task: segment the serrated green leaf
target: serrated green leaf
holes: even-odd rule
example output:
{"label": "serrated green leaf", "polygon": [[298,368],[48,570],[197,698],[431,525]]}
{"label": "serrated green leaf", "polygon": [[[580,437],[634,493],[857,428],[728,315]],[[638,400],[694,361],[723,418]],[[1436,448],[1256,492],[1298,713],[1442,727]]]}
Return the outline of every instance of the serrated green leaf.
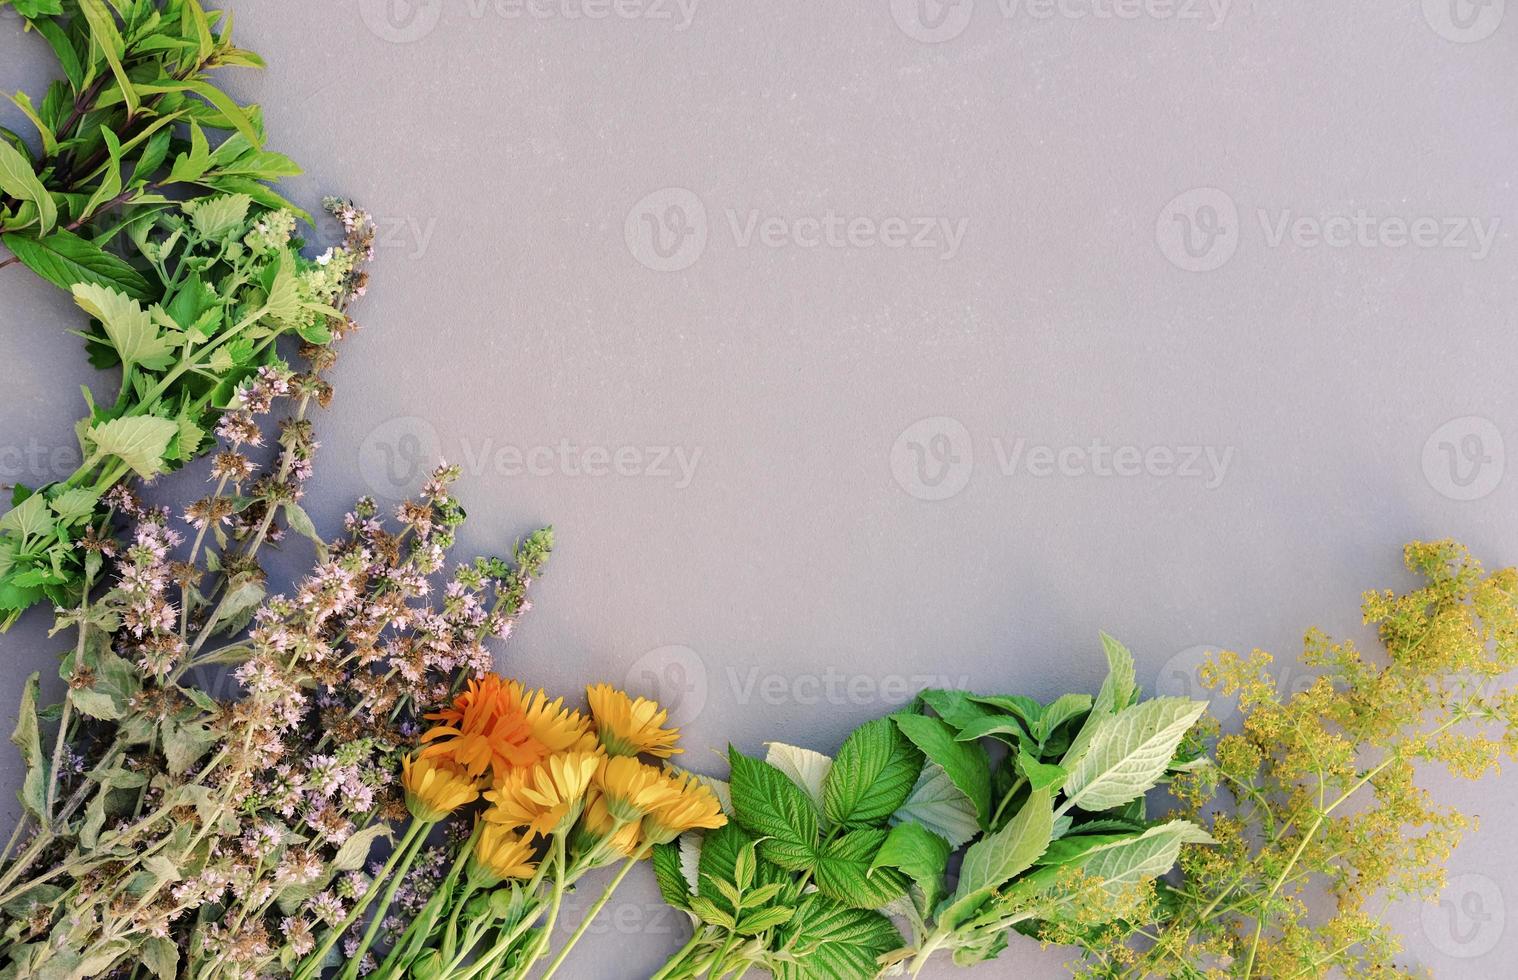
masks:
{"label": "serrated green leaf", "polygon": [[28,538],[48,531],[54,526],[45,497],[40,493],[35,493],[8,511],[0,520],[0,531],[9,531],[23,538]]}
{"label": "serrated green leaf", "polygon": [[824,754],[807,749],[776,742],[768,743],[765,761],[778,769],[794,783],[804,789],[820,809],[823,805],[823,788],[824,782],[833,764],[833,760]]}
{"label": "serrated green leaf", "polygon": [[1068,777],[1068,773],[1063,767],[1038,761],[1025,752],[1018,752],[1016,759],[1017,771],[1027,779],[1032,790],[1047,790],[1051,793],[1057,793]]}
{"label": "serrated green leaf", "polygon": [[0,190],[6,195],[22,201],[30,201],[37,207],[39,218],[38,236],[44,236],[57,224],[57,208],[51,196],[36,174],[27,158],[6,140],[0,138]]}
{"label": "serrated green leaf", "polygon": [[845,740],[824,782],[823,813],[833,824],[848,828],[880,825],[907,800],[922,770],[924,756],[888,717],[874,720],[859,727]]}
{"label": "serrated green leaf", "polygon": [[71,525],[92,515],[100,496],[91,488],[80,487],[66,490],[50,501],[51,509],[63,523]]}
{"label": "serrated green leaf", "polygon": [[1093,711],[1092,733],[1087,747],[1069,773],[1065,786],[1066,808],[1075,806],[1090,812],[1112,809],[1142,797],[1164,774],[1181,741],[1206,708],[1206,703],[1175,697],[1151,699],[1108,716],[1097,716]]}
{"label": "serrated green leaf", "polygon": [[900,823],[892,828],[872,862],[872,868],[889,867],[902,871],[916,883],[924,896],[924,907],[930,910],[936,907],[942,894],[948,861],[953,849],[948,840],[917,823]]}
{"label": "serrated green leaf", "polygon": [[997,889],[1033,865],[1050,844],[1054,821],[1051,793],[1034,790],[1017,814],[1001,830],[985,836],[967,850],[961,870],[959,881],[944,919],[952,927],[957,927]]}
{"label": "serrated green leaf", "polygon": [[377,824],[358,831],[351,835],[339,849],[332,861],[333,869],[340,872],[360,869],[364,866],[375,842],[382,838],[389,840],[394,837],[388,824]]}
{"label": "serrated green leaf", "polygon": [[689,910],[692,891],[683,871],[681,852],[684,839],[655,845],[651,855],[651,863],[660,894],[667,905],[684,910]]}
{"label": "serrated green leaf", "polygon": [[161,472],[164,456],[170,441],[178,434],[179,428],[175,421],[149,416],[140,416],[113,420],[90,427],[88,434],[89,440],[100,452],[115,456],[124,462],[142,478],[149,479]]}
{"label": "serrated green leaf", "polygon": [[42,747],[37,712],[37,698],[41,674],[33,672],[24,684],[17,722],[10,741],[20,749],[26,771],[18,798],[27,811],[40,820],[45,820],[46,792],[49,777]]}
{"label": "serrated green leaf", "polygon": [[973,802],[980,825],[985,827],[990,817],[990,770],[989,759],[984,749],[977,744],[957,741],[955,732],[942,720],[920,715],[900,714],[891,717],[901,730],[927,758],[941,766],[958,788]]}
{"label": "serrated green leaf", "polygon": [[773,766],[730,749],[731,789],[736,820],[741,827],[762,840],[759,851],[763,857],[780,867],[789,870],[802,870],[812,865],[818,840],[818,810],[810,797]]}
{"label": "serrated green leaf", "polygon": [[829,841],[819,850],[814,870],[814,882],[821,893],[852,908],[873,909],[882,907],[905,893],[908,881],[907,876],[894,867],[876,867],[876,857],[890,833],[883,829],[867,828],[851,831]]}
{"label": "serrated green leaf", "polygon": [[893,823],[914,822],[947,839],[953,847],[960,847],[974,837],[980,828],[977,810],[973,801],[957,786],[944,769],[935,762],[929,760],[907,800],[891,817]]}
{"label": "serrated green leaf", "polygon": [[160,370],[175,362],[172,348],[151,316],[137,301],[112,288],[91,283],[81,283],[74,286],[72,290],[76,303],[86,312],[101,322],[108,339],[124,364],[140,366],[150,370]]}
{"label": "serrated green leaf", "polygon": [[122,259],[105,251],[99,246],[64,229],[59,229],[42,239],[20,234],[5,234],[2,239],[5,246],[33,272],[62,289],[69,290],[77,283],[93,283],[114,288],[137,300],[149,300],[153,292],[145,278]]}
{"label": "serrated green leaf", "polygon": [[879,973],[878,957],[902,947],[901,935],[886,917],[877,912],[849,908],[819,893],[810,893],[803,898],[788,926],[778,930],[778,939],[788,955],[776,958],[769,964],[777,980],[870,980]]}
{"label": "serrated green leaf", "polygon": [[242,229],[253,200],[247,194],[232,194],[202,199],[185,204],[182,209],[191,216],[194,227],[201,236],[208,239],[219,239],[230,231]]}

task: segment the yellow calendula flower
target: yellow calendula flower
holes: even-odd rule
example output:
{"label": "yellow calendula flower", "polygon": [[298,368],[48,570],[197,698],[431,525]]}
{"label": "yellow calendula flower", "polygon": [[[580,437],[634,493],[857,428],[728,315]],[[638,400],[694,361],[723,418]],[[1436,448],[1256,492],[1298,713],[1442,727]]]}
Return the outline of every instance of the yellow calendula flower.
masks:
{"label": "yellow calendula flower", "polygon": [[528,839],[503,826],[487,823],[480,826],[472,854],[472,870],[477,876],[494,883],[510,879],[531,879],[536,871],[535,852]]}
{"label": "yellow calendula flower", "polygon": [[675,792],[668,784],[660,770],[631,757],[613,756],[601,760],[593,782],[600,791],[608,812],[618,821],[637,822]]}
{"label": "yellow calendula flower", "polygon": [[643,835],[649,843],[668,843],[685,831],[698,828],[715,829],[725,825],[727,819],[718,800],[709,787],[698,779],[694,774],[665,772],[660,775],[667,790],[642,820]]}
{"label": "yellow calendula flower", "polygon": [[597,739],[588,719],[582,713],[565,708],[562,697],[551,700],[544,690],[536,690],[524,699],[524,711],[532,736],[552,753],[593,751],[597,746]]}
{"label": "yellow calendula flower", "polygon": [[494,806],[485,814],[488,821],[510,827],[525,827],[529,838],[563,829],[578,816],[581,803],[602,758],[597,752],[570,752],[552,756],[530,770],[515,770],[484,795]]}
{"label": "yellow calendula flower", "polygon": [[663,758],[684,751],[674,746],[679,737],[679,729],[666,729],[667,712],[655,702],[644,698],[632,699],[625,693],[603,684],[588,687],[587,695],[601,745],[613,756],[633,756],[644,753]]}
{"label": "yellow calendula flower", "polygon": [[588,794],[580,829],[589,839],[591,844],[610,838],[608,845],[613,851],[630,857],[641,849],[643,843],[640,823],[636,821],[620,823],[610,813],[605,795],[593,787]]}
{"label": "yellow calendula flower", "polygon": [[429,823],[438,822],[452,812],[478,799],[479,791],[474,781],[462,770],[448,763],[429,759],[402,756],[402,781],[409,811],[418,820]]}

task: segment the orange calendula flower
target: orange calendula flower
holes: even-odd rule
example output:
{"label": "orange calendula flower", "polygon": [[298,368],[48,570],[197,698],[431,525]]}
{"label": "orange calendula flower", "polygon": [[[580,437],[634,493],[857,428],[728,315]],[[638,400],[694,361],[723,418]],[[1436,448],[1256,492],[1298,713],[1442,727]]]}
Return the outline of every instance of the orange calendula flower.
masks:
{"label": "orange calendula flower", "polygon": [[671,842],[685,831],[698,828],[715,829],[725,825],[727,819],[718,800],[709,787],[693,774],[666,772],[660,775],[667,790],[642,820],[642,828],[645,839],[654,844]]}
{"label": "orange calendula flower", "polygon": [[533,766],[549,753],[547,746],[535,736],[520,683],[489,674],[482,680],[469,682],[467,689],[456,697],[453,706],[428,715],[429,719],[441,722],[423,736],[422,741],[429,744],[421,752],[423,758],[446,759],[462,767],[473,777],[479,777],[489,768],[500,777],[513,768]]}
{"label": "orange calendula flower", "polygon": [[603,684],[587,687],[587,695],[601,744],[609,754],[616,756],[634,756],[643,752],[663,759],[684,750],[674,747],[679,737],[679,729],[666,729],[667,712],[655,702],[644,698],[632,699],[625,693]]}
{"label": "orange calendula flower", "polygon": [[414,760],[409,756],[402,756],[402,781],[409,811],[417,820],[427,823],[438,822],[457,809],[474,801],[480,795],[475,782],[459,769],[445,762],[438,762],[420,757]]}
{"label": "orange calendula flower", "polygon": [[509,828],[492,824],[485,824],[480,827],[471,858],[475,873],[494,883],[509,879],[531,879],[536,871],[534,849],[527,838],[517,834]]}
{"label": "orange calendula flower", "polygon": [[513,828],[525,827],[529,838],[562,830],[578,816],[581,803],[601,760],[600,754],[591,752],[572,752],[552,756],[530,770],[515,770],[484,795],[495,805],[484,815],[488,821]]}

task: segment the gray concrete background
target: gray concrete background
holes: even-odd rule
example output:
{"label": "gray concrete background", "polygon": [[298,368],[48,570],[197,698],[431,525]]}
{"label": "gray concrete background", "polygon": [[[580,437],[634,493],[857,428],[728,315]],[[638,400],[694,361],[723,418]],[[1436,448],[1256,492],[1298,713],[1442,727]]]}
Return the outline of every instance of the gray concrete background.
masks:
{"label": "gray concrete background", "polygon": [[[1398,565],[1404,540],[1455,535],[1493,565],[1518,561],[1518,479],[1506,473],[1504,447],[1518,445],[1514,173],[1518,167],[1518,17],[1499,0],[1347,3],[1164,0],[780,2],[592,0],[276,3],[235,2],[241,41],[267,56],[271,71],[227,76],[235,93],[268,106],[271,142],[310,169],[289,191],[312,208],[326,192],[353,196],[383,221],[375,284],[336,376],[340,397],[318,424],[324,449],[309,510],[330,530],[356,494],[407,492],[435,451],[466,467],[467,550],[495,550],[541,522],[558,526],[560,548],[502,668],[559,690],[609,678],[677,702],[694,765],[717,770],[716,748],[781,739],[830,750],[848,729],[930,682],[1049,696],[1098,684],[1101,627],[1133,646],[1150,687],[1183,692],[1205,646],[1266,647],[1291,669],[1306,626],[1358,637],[1361,590],[1410,584]],[[1475,784],[1435,782],[1439,795],[1486,818],[1455,858],[1445,907],[1393,909],[1413,963],[1448,978],[1505,978],[1518,951],[1518,846],[1504,824],[1518,787],[1511,776]],[[55,289],[9,270],[0,307],[5,480],[49,478],[92,376],[68,330],[78,317]],[[684,937],[639,875],[573,961],[575,977],[645,976]],[[0,640],[6,690],[54,660],[35,614]],[[0,29],[0,89],[37,88],[47,64],[40,41]],[[977,975],[1057,976],[1065,954],[1020,942]],[[164,482],[169,497],[195,491],[183,478]]]}

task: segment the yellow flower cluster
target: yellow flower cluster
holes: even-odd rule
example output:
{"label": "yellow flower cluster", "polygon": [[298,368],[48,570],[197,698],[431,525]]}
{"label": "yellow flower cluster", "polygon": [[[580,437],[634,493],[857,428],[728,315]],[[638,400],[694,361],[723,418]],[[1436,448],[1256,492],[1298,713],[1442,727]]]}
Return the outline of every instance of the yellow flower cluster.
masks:
{"label": "yellow flower cluster", "polygon": [[726,819],[712,790],[694,776],[640,760],[643,755],[663,760],[678,752],[679,730],[667,727],[667,712],[654,702],[599,684],[588,689],[589,716],[565,707],[562,699],[550,699],[543,690],[527,692],[519,682],[492,675],[469,684],[450,707],[427,717],[437,724],[424,735],[418,756],[403,760],[403,780],[410,810],[419,820],[434,822],[483,795],[490,805],[481,815],[473,853],[474,873],[496,880],[533,878],[541,840],[573,832],[579,851],[635,856],[690,829],[721,827]]}

